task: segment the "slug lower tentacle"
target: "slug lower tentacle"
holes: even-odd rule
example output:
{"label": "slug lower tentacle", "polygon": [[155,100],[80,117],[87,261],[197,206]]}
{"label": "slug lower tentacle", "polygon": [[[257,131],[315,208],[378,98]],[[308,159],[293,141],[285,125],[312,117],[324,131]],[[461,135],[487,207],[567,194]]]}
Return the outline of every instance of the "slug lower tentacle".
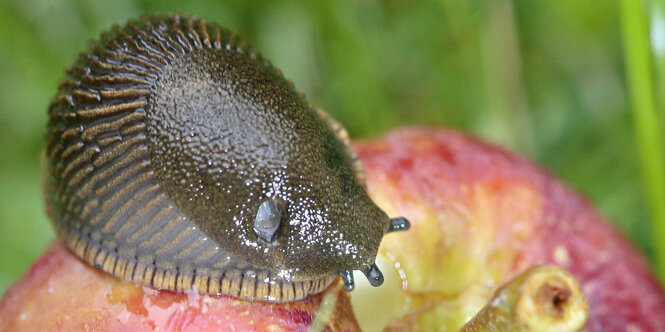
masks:
{"label": "slug lower tentacle", "polygon": [[375,264],[373,264],[361,272],[363,272],[364,273],[368,280],[371,285],[375,287],[382,285],[384,278],[382,273]]}
{"label": "slug lower tentacle", "polygon": [[340,270],[339,273],[341,277],[344,284],[346,290],[350,292],[351,291],[355,288],[355,284],[352,270]]}
{"label": "slug lower tentacle", "polygon": [[199,291],[267,301],[293,301],[323,290],[341,274],[348,289],[354,288],[351,270],[363,270],[375,287],[383,280],[374,263],[380,242],[386,232],[408,229],[408,220],[401,218],[391,219],[371,201],[365,190],[362,165],[350,146],[347,132],[324,111],[313,109],[284,77],[256,51],[234,35],[216,25],[194,17],[177,15],[154,15],[114,28],[78,57],[50,106],[46,154],[46,198],[48,212],[60,238],[83,259],[103,270],[124,279],[176,291]]}

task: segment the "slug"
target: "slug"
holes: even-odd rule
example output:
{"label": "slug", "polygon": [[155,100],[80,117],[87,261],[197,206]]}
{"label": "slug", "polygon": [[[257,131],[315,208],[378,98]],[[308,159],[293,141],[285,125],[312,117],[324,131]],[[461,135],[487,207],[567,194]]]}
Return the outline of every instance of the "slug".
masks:
{"label": "slug", "polygon": [[372,285],[379,286],[384,278],[374,262],[384,233],[410,228],[405,218],[389,218],[366,194],[362,164],[351,148],[347,131],[323,111],[312,108],[287,79],[255,50],[227,30],[196,17],[172,14],[144,17],[112,29],[77,58],[50,105],[46,148],[45,187],[47,211],[60,239],[83,260],[122,279],[173,291],[193,291],[228,295],[244,299],[277,302],[295,301],[321,291],[341,276],[348,291],[354,289],[353,270],[363,271]]}

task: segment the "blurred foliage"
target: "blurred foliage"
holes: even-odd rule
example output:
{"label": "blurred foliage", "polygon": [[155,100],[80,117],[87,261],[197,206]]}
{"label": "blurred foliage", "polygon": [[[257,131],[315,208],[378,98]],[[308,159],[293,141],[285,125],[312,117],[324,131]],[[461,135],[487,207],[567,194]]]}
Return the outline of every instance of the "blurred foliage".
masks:
{"label": "blurred foliage", "polygon": [[201,16],[229,28],[261,50],[316,105],[322,107],[343,123],[355,138],[377,136],[393,128],[411,124],[440,125],[467,131],[525,154],[586,194],[593,202],[651,256],[646,205],[642,190],[623,63],[618,1],[445,0],[435,1],[373,0],[337,1],[274,0],[238,1],[117,0],[113,1],[71,0],[0,0],[0,293],[27,268],[52,239],[53,232],[44,214],[40,186],[40,154],[43,149],[47,107],[68,64],[102,31],[148,12],[184,12]]}
{"label": "blurred foliage", "polygon": [[[663,17],[654,16],[652,20],[652,28],[649,27],[649,13],[645,10],[644,1],[622,0],[621,5],[623,38],[628,87],[630,94],[631,105],[634,122],[637,146],[641,160],[642,172],[645,185],[646,201],[650,215],[651,240],[654,246],[653,268],[658,274],[662,281],[665,281],[665,148],[662,134],[665,128],[659,120],[660,116],[657,105],[658,100],[654,75],[660,68],[654,70],[653,61],[655,57],[657,63],[662,60],[663,52],[658,40],[663,38]],[[663,5],[663,0],[653,0],[650,5]],[[659,13],[656,9],[651,13]]]}

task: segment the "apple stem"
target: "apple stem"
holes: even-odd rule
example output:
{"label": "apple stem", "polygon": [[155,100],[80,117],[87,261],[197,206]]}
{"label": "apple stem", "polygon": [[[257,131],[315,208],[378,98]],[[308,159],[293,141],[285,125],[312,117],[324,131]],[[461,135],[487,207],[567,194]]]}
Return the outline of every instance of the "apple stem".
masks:
{"label": "apple stem", "polygon": [[558,331],[565,332],[579,331],[583,329],[589,315],[589,309],[587,300],[573,276],[562,268],[550,265],[544,265],[530,268],[499,288],[483,309],[459,330],[464,332],[477,331]]}

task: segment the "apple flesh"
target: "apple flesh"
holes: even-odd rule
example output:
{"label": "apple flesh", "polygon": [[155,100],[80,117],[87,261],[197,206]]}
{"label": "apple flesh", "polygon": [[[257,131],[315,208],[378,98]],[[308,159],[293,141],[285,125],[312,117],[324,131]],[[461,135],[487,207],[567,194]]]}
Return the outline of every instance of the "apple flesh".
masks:
{"label": "apple flesh", "polygon": [[[569,271],[579,283],[589,302],[590,314],[586,331],[665,331],[665,299],[662,289],[652,275],[642,255],[578,194],[527,160],[493,146],[454,131],[418,128],[395,131],[382,138],[356,143],[355,148],[365,167],[369,191],[375,202],[391,216],[404,216],[412,222],[410,231],[386,234],[379,250],[387,281],[377,289],[362,288],[351,296],[361,326],[373,330],[387,326],[388,330],[440,330],[455,331],[480,310],[498,287],[535,264],[555,264]],[[369,309],[359,304],[369,298],[391,298],[374,302]],[[395,271],[385,271],[392,266]]]}

